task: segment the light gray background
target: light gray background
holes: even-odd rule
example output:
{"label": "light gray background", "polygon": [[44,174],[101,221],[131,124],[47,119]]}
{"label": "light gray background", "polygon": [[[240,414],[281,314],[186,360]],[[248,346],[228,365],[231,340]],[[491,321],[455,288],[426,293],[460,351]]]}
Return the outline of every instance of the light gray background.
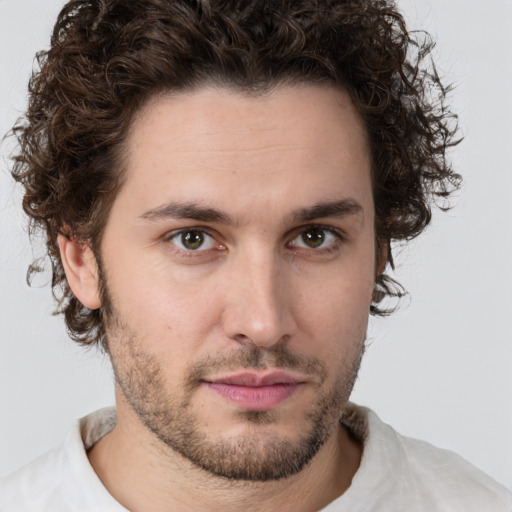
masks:
{"label": "light gray background", "polygon": [[[438,213],[426,234],[399,254],[397,275],[410,292],[409,304],[392,318],[371,322],[371,341],[353,397],[356,402],[373,407],[381,417],[403,433],[454,450],[512,489],[512,342],[511,329],[512,291],[512,218],[510,203],[512,196],[512,31],[512,0],[404,0],[400,2],[413,28],[426,28],[436,37],[439,68],[457,85],[453,100],[467,140],[454,152],[454,160],[466,179],[455,209],[446,215]],[[25,285],[25,271],[35,249],[30,248],[19,205],[20,196],[11,183],[6,157],[9,147],[3,144],[0,165],[0,476],[62,441],[73,419],[113,402],[112,379],[108,362],[68,341],[61,318],[52,317],[52,302],[49,286],[31,289]],[[51,26],[63,2],[59,0],[0,0],[0,133],[5,133],[23,110],[26,99],[26,86],[35,52],[48,44]]]}

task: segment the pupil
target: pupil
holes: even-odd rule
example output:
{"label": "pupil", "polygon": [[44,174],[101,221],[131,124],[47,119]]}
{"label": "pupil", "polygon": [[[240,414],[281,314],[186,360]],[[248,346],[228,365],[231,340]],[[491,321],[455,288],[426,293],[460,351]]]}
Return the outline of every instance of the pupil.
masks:
{"label": "pupil", "polygon": [[305,232],[302,236],[303,240],[305,244],[313,248],[317,248],[323,244],[325,237],[323,231],[318,229],[313,229]]}
{"label": "pupil", "polygon": [[182,235],[182,242],[185,247],[192,250],[198,249],[202,245],[204,241],[204,235],[200,232],[187,232]]}

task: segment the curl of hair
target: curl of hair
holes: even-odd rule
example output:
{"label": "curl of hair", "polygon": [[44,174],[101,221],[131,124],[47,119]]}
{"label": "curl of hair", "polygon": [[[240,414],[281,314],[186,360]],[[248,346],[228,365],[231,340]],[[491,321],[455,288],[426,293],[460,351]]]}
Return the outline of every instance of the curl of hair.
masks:
{"label": "curl of hair", "polygon": [[[31,232],[41,230],[46,236],[47,255],[51,263],[53,292],[73,338],[84,345],[103,341],[105,336],[101,311],[82,307],[68,286],[56,242],[59,233],[91,244],[97,256],[111,205],[122,183],[123,145],[133,115],[149,98],[161,92],[185,90],[211,83],[253,93],[268,91],[282,83],[331,83],[348,90],[366,125],[373,158],[373,177],[377,241],[388,248],[388,263],[393,266],[391,242],[409,240],[418,235],[430,221],[432,203],[445,207],[448,195],[459,186],[460,179],[447,160],[447,149],[456,144],[457,117],[448,110],[444,101],[450,88],[443,87],[430,57],[433,44],[426,33],[409,33],[392,0],[150,0],[72,0],[63,8],[54,27],[50,49],[37,54],[37,64],[29,84],[29,105],[25,116],[12,128],[20,149],[13,157],[13,177],[25,187],[23,206],[30,219]],[[383,296],[401,297],[403,290],[388,276],[380,276],[376,284],[378,290],[371,310],[373,314],[386,314],[378,305]]]}

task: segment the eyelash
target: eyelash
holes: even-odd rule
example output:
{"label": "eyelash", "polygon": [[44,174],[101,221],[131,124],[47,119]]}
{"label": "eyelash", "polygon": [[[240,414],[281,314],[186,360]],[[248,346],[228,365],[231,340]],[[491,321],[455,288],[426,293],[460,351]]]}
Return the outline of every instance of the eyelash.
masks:
{"label": "eyelash", "polygon": [[[342,231],[331,226],[327,226],[319,224],[311,224],[299,228],[295,231],[292,240],[286,244],[295,252],[306,251],[311,254],[318,255],[328,255],[338,251],[345,240],[346,242],[346,236]],[[305,233],[311,230],[317,230],[332,235],[335,241],[326,247],[317,249],[304,247],[297,247],[291,246],[292,242]]]}
{"label": "eyelash", "polygon": [[[306,251],[311,254],[317,255],[330,254],[339,250],[341,245],[346,241],[345,235],[342,231],[331,226],[326,226],[318,224],[312,224],[295,229],[286,246],[295,253]],[[215,237],[208,228],[200,227],[192,227],[174,231],[166,235],[163,239],[171,245],[174,251],[183,257],[203,257],[212,250],[221,251],[225,249],[224,245],[217,242]],[[187,233],[198,233],[211,238],[218,247],[209,249],[188,250],[177,247],[173,240]],[[328,246],[320,248],[310,248],[291,245],[299,237],[307,232],[307,231],[317,230],[334,236],[336,240]]]}
{"label": "eyelash", "polygon": [[197,233],[210,238],[220,247],[216,250],[220,251],[224,250],[224,246],[216,241],[215,236],[212,235],[209,229],[201,227],[194,227],[192,228],[186,228],[171,232],[164,237],[164,241],[169,243],[173,250],[183,257],[200,257],[205,255],[205,253],[209,252],[215,249],[191,250],[184,249],[177,247],[173,240],[185,234],[190,233]]}

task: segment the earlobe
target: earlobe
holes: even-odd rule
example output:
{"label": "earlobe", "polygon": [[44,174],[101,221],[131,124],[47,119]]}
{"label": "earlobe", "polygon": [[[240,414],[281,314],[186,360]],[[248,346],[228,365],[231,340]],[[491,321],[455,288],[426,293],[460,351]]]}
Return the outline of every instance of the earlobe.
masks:
{"label": "earlobe", "polygon": [[58,240],[61,258],[69,285],[74,294],[81,303],[86,307],[93,310],[98,309],[101,305],[101,300],[99,290],[99,274],[96,259],[89,245],[72,239],[64,235],[59,235]]}

